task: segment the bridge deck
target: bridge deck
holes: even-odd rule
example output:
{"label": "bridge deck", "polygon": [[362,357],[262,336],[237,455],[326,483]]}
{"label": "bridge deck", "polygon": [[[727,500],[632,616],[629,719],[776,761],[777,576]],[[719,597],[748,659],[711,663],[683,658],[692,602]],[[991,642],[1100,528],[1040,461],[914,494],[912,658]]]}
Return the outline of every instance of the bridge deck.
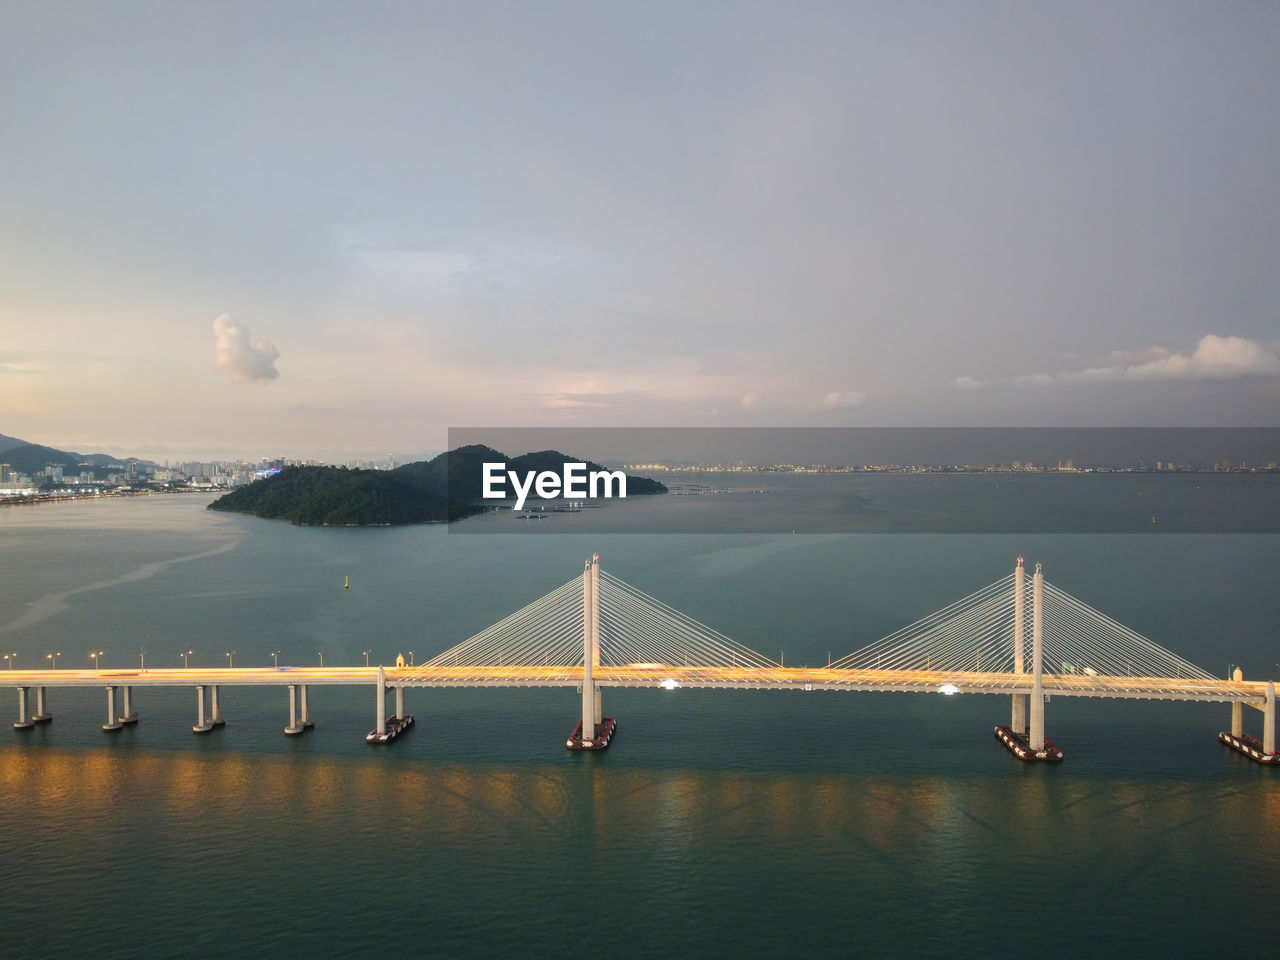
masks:
{"label": "bridge deck", "polygon": [[[1031,675],[996,672],[820,668],[680,666],[657,664],[593,667],[593,679],[598,686],[642,687],[672,686],[706,688],[829,690],[939,693],[944,685],[953,685],[959,693],[1007,694],[1031,692]],[[257,685],[360,685],[376,683],[377,667],[280,667],[199,669],[6,670],[2,675],[11,687]],[[1265,702],[1266,683],[1254,681],[1207,680],[1199,678],[1067,675],[1044,675],[1044,692],[1058,696],[1242,702],[1260,706]],[[583,667],[550,665],[462,666],[433,665],[429,667],[385,668],[388,686],[423,687],[465,686],[574,687],[583,684]]]}

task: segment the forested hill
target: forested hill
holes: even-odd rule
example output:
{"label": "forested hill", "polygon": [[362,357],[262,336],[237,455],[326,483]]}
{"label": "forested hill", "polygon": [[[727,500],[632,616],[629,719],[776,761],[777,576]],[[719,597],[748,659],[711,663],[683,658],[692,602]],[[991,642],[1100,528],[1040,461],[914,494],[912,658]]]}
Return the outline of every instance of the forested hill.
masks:
{"label": "forested hill", "polygon": [[418,479],[397,472],[309,466],[286,468],[279,473],[234,490],[210,504],[209,509],[246,513],[265,518],[284,519],[300,525],[384,525],[450,521],[484,510],[442,495]]}

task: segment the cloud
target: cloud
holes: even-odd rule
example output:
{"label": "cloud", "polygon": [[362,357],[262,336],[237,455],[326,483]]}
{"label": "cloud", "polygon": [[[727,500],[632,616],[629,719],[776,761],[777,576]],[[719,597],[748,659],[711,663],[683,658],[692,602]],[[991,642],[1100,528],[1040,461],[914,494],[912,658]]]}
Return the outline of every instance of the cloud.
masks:
{"label": "cloud", "polygon": [[860,406],[865,398],[861,392],[851,390],[847,391],[828,392],[822,399],[819,405],[822,410],[834,410],[847,409]]}
{"label": "cloud", "polygon": [[1142,351],[1117,351],[1109,354],[1104,364],[1077,371],[1061,371],[1055,374],[1038,373],[1017,377],[1015,383],[1027,385],[1069,384],[1114,381],[1234,380],[1248,377],[1280,375],[1280,356],[1253,340],[1232,336],[1223,337],[1211,334],[1202,337],[1191,354],[1178,354],[1161,347],[1152,347]]}
{"label": "cloud", "polygon": [[854,390],[831,391],[821,396],[771,395],[752,391],[743,395],[740,402],[742,408],[749,411],[778,410],[802,411],[806,412],[844,410],[860,406],[865,400],[865,394]]}
{"label": "cloud", "polygon": [[44,368],[38,364],[27,362],[20,362],[0,361],[0,375],[6,374],[21,375],[32,375],[44,372]]}
{"label": "cloud", "polygon": [[267,382],[280,376],[274,362],[281,355],[273,344],[260,338],[253,337],[247,327],[228,314],[223,314],[214,320],[215,347],[214,368],[228,374],[233,382]]}
{"label": "cloud", "polygon": [[953,381],[953,385],[958,388],[965,389],[974,389],[984,387],[985,383],[967,375],[958,377]]}

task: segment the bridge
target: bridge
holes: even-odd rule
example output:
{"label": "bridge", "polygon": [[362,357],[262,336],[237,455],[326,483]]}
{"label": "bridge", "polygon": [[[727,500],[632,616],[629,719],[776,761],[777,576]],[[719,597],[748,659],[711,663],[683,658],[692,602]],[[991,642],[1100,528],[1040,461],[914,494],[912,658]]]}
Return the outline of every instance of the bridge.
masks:
{"label": "bridge", "polygon": [[[391,740],[413,721],[404,708],[405,689],[417,687],[573,687],[581,692],[581,720],[566,743],[572,749],[607,748],[617,723],[602,713],[602,690],[609,687],[728,688],[1009,695],[1010,721],[996,727],[996,736],[1023,759],[1061,759],[1062,753],[1045,737],[1045,703],[1053,696],[1225,702],[1231,704],[1231,729],[1221,740],[1260,763],[1280,763],[1275,741],[1275,683],[1245,681],[1238,669],[1231,679],[1218,678],[1048,583],[1038,563],[1029,579],[1021,557],[1011,574],[823,667],[789,667],[735,641],[603,571],[595,555],[578,576],[470,638],[423,663],[390,667],[273,667],[136,670],[6,670],[19,693],[18,729],[49,721],[46,687],[103,685],[107,691],[106,731],[114,731],[138,719],[132,708],[132,687],[195,686],[197,695],[196,733],[206,733],[226,722],[217,703],[220,685],[287,686],[290,706],[288,734],[301,734],[313,725],[307,696],[310,685],[373,685],[376,704],[371,743]],[[1244,734],[1243,706],[1263,713],[1262,739]],[[387,689],[395,690],[395,712],[386,715]],[[35,714],[28,713],[28,695],[35,688]]]}

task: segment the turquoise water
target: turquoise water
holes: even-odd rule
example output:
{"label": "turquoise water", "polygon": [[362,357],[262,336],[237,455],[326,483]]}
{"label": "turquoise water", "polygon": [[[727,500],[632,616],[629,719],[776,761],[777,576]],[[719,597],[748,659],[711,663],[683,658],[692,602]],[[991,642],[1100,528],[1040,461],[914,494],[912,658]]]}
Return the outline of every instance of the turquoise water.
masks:
{"label": "turquoise water", "polygon": [[[312,688],[314,732],[287,739],[285,690],[223,688],[224,730],[193,738],[193,692],[135,690],[141,725],[111,737],[100,731],[103,691],[52,689],[53,725],[0,736],[0,956],[561,956],[578,952],[603,956],[978,956],[1018,946],[1045,955],[1220,954],[1224,933],[1252,950],[1269,932],[1280,887],[1280,778],[1216,744],[1226,705],[1052,699],[1047,730],[1069,759],[1056,768],[1017,763],[990,735],[1009,710],[1005,698],[742,691],[605,690],[606,712],[619,718],[618,738],[605,755],[572,754],[562,748],[579,704],[573,690],[410,690],[418,727],[388,750],[365,746],[373,699],[365,690]],[[1276,536],[459,536],[439,527],[328,531],[205,512],[200,498],[173,497],[0,509],[0,646],[23,667],[61,650],[61,665],[89,666],[89,649],[105,650],[104,665],[179,665],[187,648],[198,665],[268,663],[360,663],[436,653],[572,577],[592,551],[613,574],[787,664],[825,663],[1007,573],[1016,554],[1043,561],[1050,581],[1217,674],[1240,662],[1249,678],[1277,675],[1274,585],[1280,565]]]}

